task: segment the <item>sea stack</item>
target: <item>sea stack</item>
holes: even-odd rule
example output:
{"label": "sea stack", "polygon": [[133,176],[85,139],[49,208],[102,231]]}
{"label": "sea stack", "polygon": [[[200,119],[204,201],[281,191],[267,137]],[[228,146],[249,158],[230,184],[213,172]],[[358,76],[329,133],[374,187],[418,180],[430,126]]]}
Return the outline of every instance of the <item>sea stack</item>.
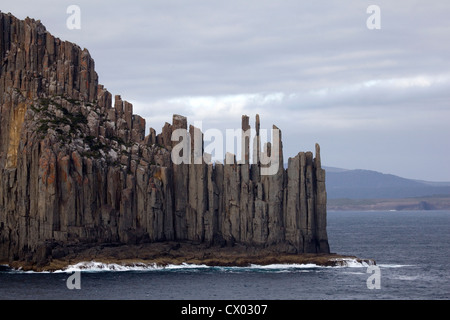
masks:
{"label": "sea stack", "polygon": [[[312,152],[301,152],[289,159],[284,167],[281,135],[271,144],[261,145],[259,116],[255,118],[253,142],[248,136],[243,138],[242,161],[236,161],[234,155],[228,155],[223,163],[210,163],[191,150],[193,163],[174,164],[170,155],[177,142],[171,139],[176,129],[185,129],[192,144],[199,143],[203,152],[203,134],[199,129],[188,125],[187,119],[181,115],[174,115],[171,123],[166,123],[159,135],[152,127],[145,136],[145,119],[133,113],[133,106],[118,95],[113,96],[100,84],[89,52],[72,43],[53,37],[40,22],[29,18],[21,20],[0,11],[0,261],[24,261],[42,265],[57,257],[62,257],[75,247],[87,247],[100,244],[125,245],[168,241],[197,243],[220,247],[241,244],[255,249],[273,247],[281,253],[329,253],[326,225],[326,205],[325,172],[321,167],[320,148],[316,144],[315,157]],[[263,174],[264,164],[261,158],[265,151],[279,154],[279,164],[273,174]],[[250,117],[243,116],[241,126],[244,131],[251,129]]]}

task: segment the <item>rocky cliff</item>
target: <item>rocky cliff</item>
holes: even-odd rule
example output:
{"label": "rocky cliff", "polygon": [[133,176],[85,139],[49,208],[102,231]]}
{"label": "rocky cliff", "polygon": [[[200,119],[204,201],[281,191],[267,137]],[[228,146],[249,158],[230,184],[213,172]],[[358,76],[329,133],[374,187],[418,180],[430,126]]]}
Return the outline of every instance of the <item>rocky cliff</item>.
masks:
{"label": "rocky cliff", "polygon": [[[256,145],[253,156],[256,161],[250,165],[248,143],[244,144],[244,163],[207,163],[202,156],[196,164],[173,164],[171,152],[176,143],[171,138],[175,129],[186,129],[192,142],[202,136],[198,129],[188,125],[186,117],[174,115],[171,124],[166,123],[159,135],[152,127],[145,136],[145,119],[133,113],[133,106],[118,95],[114,97],[99,83],[93,60],[87,50],[52,36],[39,21],[31,19],[20,20],[11,15],[0,13],[0,260],[17,260],[43,264],[67,254],[67,245],[130,244],[169,241],[183,241],[221,246],[238,244],[255,247],[276,247],[280,252],[299,253],[327,253],[325,171],[321,168],[319,145],[314,158],[312,152],[302,152],[288,160],[287,170],[281,164],[273,175],[261,175],[259,128],[259,116],[255,121]],[[250,129],[249,118],[242,116],[242,129]],[[281,135],[277,150],[282,158]]]}

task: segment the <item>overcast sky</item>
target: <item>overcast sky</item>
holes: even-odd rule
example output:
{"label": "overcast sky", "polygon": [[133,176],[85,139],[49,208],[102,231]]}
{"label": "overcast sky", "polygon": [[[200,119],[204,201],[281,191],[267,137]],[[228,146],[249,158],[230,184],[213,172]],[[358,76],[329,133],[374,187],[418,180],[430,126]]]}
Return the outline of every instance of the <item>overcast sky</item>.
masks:
{"label": "overcast sky", "polygon": [[[14,1],[0,4],[0,11],[10,12],[19,18],[29,17],[41,20],[53,35],[88,49],[95,62],[100,82],[114,95],[119,94],[134,105],[134,112],[146,118],[148,125],[160,132],[165,121],[170,122],[174,113],[187,116],[190,124],[202,119],[204,128],[239,128],[242,114],[250,115],[252,126],[256,114],[260,114],[262,128],[270,129],[273,123],[282,130],[285,157],[295,156],[299,151],[313,150],[316,142],[320,144],[323,165],[352,169],[370,169],[408,178],[450,182],[450,2],[446,0],[371,1],[351,0],[302,1],[296,0],[237,0],[65,1]],[[78,5],[81,11],[81,29],[69,30],[66,25],[68,5]],[[370,30],[365,23],[372,14],[365,12],[372,3],[380,7],[381,29]]]}

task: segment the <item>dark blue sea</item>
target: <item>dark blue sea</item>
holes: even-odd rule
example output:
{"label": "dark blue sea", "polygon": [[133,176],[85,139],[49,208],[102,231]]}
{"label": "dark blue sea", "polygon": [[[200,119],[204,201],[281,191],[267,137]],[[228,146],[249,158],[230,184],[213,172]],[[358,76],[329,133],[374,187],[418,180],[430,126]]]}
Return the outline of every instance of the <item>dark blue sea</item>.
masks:
{"label": "dark blue sea", "polygon": [[[399,299],[446,300],[450,299],[450,211],[413,211],[379,212],[328,212],[328,232],[331,252],[375,259],[378,270],[373,270],[367,265],[350,261],[346,267],[321,267],[313,265],[283,265],[239,267],[173,266],[162,268],[137,266],[131,270],[112,265],[85,264],[83,270],[72,284],[78,284],[80,289],[67,287],[68,278],[76,273],[59,272],[49,273],[23,272],[2,267],[0,274],[0,299],[48,299],[90,299],[101,300],[105,299],[200,300],[302,300],[306,299],[383,300]],[[79,266],[73,266],[72,271],[80,270]]]}

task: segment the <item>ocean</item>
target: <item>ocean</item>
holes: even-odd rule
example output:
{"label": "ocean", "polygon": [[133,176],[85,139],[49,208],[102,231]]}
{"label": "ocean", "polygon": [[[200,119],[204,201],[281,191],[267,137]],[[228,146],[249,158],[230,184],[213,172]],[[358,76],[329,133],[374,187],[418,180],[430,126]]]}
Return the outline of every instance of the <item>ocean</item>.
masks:
{"label": "ocean", "polygon": [[384,300],[448,300],[450,296],[450,211],[349,212],[330,211],[328,215],[328,234],[331,251],[336,253],[374,259],[377,267],[350,261],[346,267],[322,267],[314,265],[280,265],[240,267],[210,267],[199,265],[169,266],[165,268],[150,266],[146,267],[122,268],[116,265],[103,265],[92,262],[72,267],[69,272],[38,273],[15,270],[2,266],[0,270],[0,300],[71,300],[75,299],[92,300],[247,300]]}

